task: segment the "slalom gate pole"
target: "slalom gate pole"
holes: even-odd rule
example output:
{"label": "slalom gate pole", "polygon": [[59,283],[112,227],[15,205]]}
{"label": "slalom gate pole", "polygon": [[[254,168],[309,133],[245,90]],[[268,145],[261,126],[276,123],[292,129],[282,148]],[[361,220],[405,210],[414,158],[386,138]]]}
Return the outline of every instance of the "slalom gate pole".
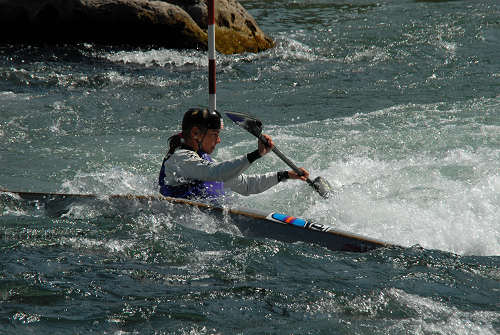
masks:
{"label": "slalom gate pole", "polygon": [[209,110],[212,111],[216,110],[216,65],[215,36],[215,0],[208,0],[208,31],[207,29],[208,37],[208,57],[209,79]]}

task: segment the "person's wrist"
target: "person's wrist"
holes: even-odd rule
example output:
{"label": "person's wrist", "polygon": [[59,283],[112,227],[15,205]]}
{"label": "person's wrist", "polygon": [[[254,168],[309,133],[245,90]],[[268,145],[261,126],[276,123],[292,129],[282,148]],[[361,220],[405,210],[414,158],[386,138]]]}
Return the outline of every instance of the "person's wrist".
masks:
{"label": "person's wrist", "polygon": [[279,171],[278,174],[278,182],[280,182],[286,180],[290,178],[289,172],[287,171]]}
{"label": "person's wrist", "polygon": [[247,154],[247,158],[250,163],[254,163],[253,162],[261,157],[261,155],[258,149],[252,152]]}

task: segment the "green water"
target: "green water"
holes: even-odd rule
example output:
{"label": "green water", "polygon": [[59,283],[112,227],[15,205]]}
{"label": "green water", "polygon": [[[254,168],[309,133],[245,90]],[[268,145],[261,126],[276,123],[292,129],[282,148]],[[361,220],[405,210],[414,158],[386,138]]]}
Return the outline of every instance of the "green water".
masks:
{"label": "green water", "polygon": [[[232,224],[192,209],[181,213],[133,205],[128,208],[111,208],[105,199],[92,206],[76,205],[59,218],[5,193],[0,198],[0,333],[199,334],[497,334],[500,330],[500,204],[500,42],[500,13],[497,1],[406,1],[241,1],[278,46],[260,54],[217,55],[217,109],[249,112],[260,118],[282,152],[316,176],[327,178],[336,189],[333,199],[322,200],[305,184],[286,182],[260,195],[230,199],[238,205],[287,213],[407,247],[403,249],[384,249],[362,254],[329,251],[314,245],[245,238]],[[109,194],[157,194],[156,179],[169,136],[179,130],[179,120],[189,107],[208,105],[207,57],[204,52],[160,49],[128,50],[88,43],[75,46],[0,45],[0,188],[21,191]],[[222,160],[254,150],[255,139],[227,121],[215,158]],[[251,167],[250,173],[283,170],[285,164],[270,154]]]}

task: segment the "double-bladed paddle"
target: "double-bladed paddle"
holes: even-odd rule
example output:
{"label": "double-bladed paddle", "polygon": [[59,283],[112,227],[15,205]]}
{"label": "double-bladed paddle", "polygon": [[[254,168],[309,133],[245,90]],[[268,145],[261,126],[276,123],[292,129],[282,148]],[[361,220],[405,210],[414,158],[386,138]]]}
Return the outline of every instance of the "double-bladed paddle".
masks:
{"label": "double-bladed paddle", "polygon": [[[238,125],[246,130],[255,136],[260,140],[266,144],[267,144],[267,140],[262,136],[262,122],[258,119],[254,117],[244,113],[234,112],[225,112],[226,115],[234,122]],[[328,198],[332,189],[331,185],[323,178],[319,176],[312,182],[308,177],[306,180],[308,184],[312,187],[324,198]],[[272,151],[282,160],[299,175],[302,176],[303,174],[301,170],[289,159],[274,145]]]}

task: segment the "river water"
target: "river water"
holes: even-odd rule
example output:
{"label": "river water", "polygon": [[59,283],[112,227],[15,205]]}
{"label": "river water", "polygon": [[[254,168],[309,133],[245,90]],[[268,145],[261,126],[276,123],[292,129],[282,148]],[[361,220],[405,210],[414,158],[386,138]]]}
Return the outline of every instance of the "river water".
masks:
{"label": "river water", "polygon": [[[180,214],[131,204],[128,208],[109,208],[104,197],[100,206],[76,205],[57,218],[6,193],[0,193],[0,334],[36,333],[167,334],[492,334],[500,333],[500,5],[495,0],[463,1],[273,1],[240,1],[276,43],[276,48],[257,54],[217,55],[217,109],[251,113],[261,119],[280,150],[314,176],[322,176],[335,187],[335,196],[325,201],[304,183],[289,181],[259,195],[244,197],[235,195],[231,201],[241,206],[288,213],[405,247],[363,253],[333,252],[311,244],[252,239],[242,236],[234,226],[193,209]],[[157,177],[169,136],[180,129],[180,119],[187,108],[208,105],[207,55],[201,50],[135,49],[89,43],[74,46],[0,45],[0,188],[15,191],[155,195]],[[226,119],[222,140],[213,157],[222,160],[254,150],[256,140]],[[287,169],[279,158],[270,154],[250,167],[250,174]]]}

